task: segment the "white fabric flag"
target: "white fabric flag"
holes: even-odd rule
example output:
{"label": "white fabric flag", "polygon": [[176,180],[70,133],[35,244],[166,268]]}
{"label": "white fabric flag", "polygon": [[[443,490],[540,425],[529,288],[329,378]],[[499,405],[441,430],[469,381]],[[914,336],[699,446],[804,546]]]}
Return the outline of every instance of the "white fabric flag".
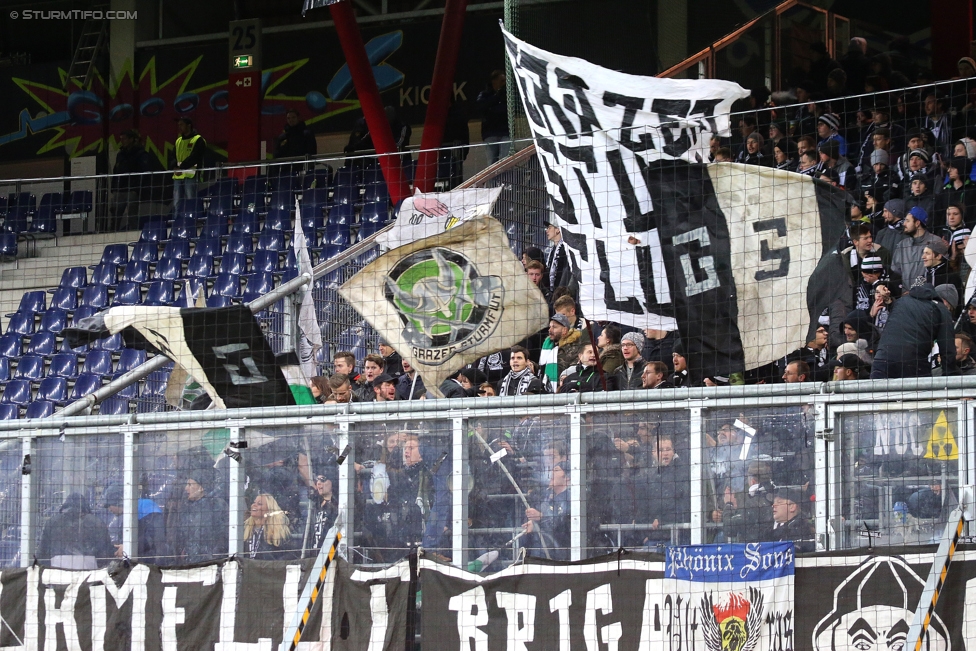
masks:
{"label": "white fabric flag", "polygon": [[[298,347],[300,366],[307,381],[316,375],[314,359],[317,352],[323,345],[320,328],[316,316],[313,297],[310,284],[301,291],[301,299],[298,317],[298,325],[301,334]],[[296,198],[296,220],[293,238],[293,244],[299,275],[306,272],[311,272],[312,266],[300,216],[301,210]]]}
{"label": "white fabric flag", "polygon": [[380,245],[392,249],[408,244],[417,240],[436,235],[481,215],[490,215],[493,207],[501,192],[502,188],[470,188],[441,193],[417,193],[402,202],[393,228],[378,235],[375,241]]}

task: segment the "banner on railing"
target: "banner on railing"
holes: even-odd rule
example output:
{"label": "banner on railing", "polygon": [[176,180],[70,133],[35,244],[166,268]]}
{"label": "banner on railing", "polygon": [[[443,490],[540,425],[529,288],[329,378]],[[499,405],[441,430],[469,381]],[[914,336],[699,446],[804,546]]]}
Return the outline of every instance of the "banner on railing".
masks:
{"label": "banner on railing", "polygon": [[[809,340],[808,330],[823,310],[838,299],[850,304],[849,296],[836,296],[828,289],[837,287],[814,274],[823,255],[834,247],[844,233],[846,208],[843,190],[801,175],[750,165],[706,164],[711,135],[728,136],[730,105],[750,93],[733,82],[714,80],[689,81],[638,77],[608,70],[581,60],[555,55],[528,44],[505,32],[507,51],[518,82],[560,238],[557,242],[579,283],[579,302],[586,317],[642,328],[680,331],[692,372],[724,376],[775,361]],[[552,264],[561,265],[562,254],[552,257]]]}
{"label": "banner on railing", "polygon": [[423,238],[437,235],[479,216],[490,215],[502,191],[501,187],[496,188],[470,188],[441,193],[418,193],[402,202],[398,211],[395,224],[390,230],[377,235],[376,243],[391,249],[408,244]]}

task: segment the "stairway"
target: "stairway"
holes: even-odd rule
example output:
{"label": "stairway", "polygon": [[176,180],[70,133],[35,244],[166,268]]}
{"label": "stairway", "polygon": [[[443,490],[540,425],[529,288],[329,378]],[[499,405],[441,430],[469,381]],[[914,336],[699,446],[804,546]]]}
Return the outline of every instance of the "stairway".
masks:
{"label": "stairway", "polygon": [[[99,57],[107,48],[108,42],[108,20],[89,18],[85,22],[67,73],[64,80],[64,90],[68,90],[73,87],[80,87],[87,90],[94,75]],[[110,8],[106,5],[93,8],[103,13]]]}

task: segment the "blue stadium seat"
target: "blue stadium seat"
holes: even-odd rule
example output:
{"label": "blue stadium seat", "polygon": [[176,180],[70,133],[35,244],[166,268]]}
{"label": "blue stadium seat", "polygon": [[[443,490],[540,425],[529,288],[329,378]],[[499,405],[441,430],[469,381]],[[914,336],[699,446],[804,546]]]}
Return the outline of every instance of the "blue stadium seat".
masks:
{"label": "blue stadium seat", "polygon": [[140,305],[142,300],[141,285],[140,281],[122,281],[116,288],[112,301],[112,306],[131,306]]}
{"label": "blue stadium seat", "polygon": [[12,207],[9,211],[3,222],[3,231],[9,233],[18,234],[25,233],[28,229],[29,212],[24,208],[18,207]]}
{"label": "blue stadium seat", "polygon": [[[18,308],[15,312],[30,313],[40,313],[46,311],[46,293],[44,290],[26,291],[22,296]],[[6,314],[7,318],[13,314]]]}
{"label": "blue stadium seat", "polygon": [[149,283],[146,295],[143,301],[143,305],[148,306],[168,306],[173,304],[175,286],[173,280],[157,280]]}
{"label": "blue stadium seat", "polygon": [[118,267],[115,263],[105,262],[92,267],[92,272],[89,286],[94,285],[113,286],[117,284],[118,280]]}
{"label": "blue stadium seat", "polygon": [[[48,400],[36,400],[36,399],[29,404],[28,404],[24,416],[26,419],[41,418],[46,418],[54,414],[55,408],[54,403]],[[9,407],[11,405],[4,405],[5,407]]]}
{"label": "blue stadium seat", "polygon": [[123,339],[121,333],[111,335],[95,340],[91,345],[91,351],[98,351],[115,352],[120,350],[123,346]]}
{"label": "blue stadium seat", "polygon": [[70,287],[60,287],[55,289],[50,302],[50,309],[59,309],[67,311],[71,311],[78,307],[78,290]]}
{"label": "blue stadium seat", "polygon": [[269,213],[273,211],[278,212],[291,212],[295,207],[295,198],[291,188],[284,190],[276,190],[272,193],[268,209]]}
{"label": "blue stadium seat", "polygon": [[207,214],[226,217],[232,214],[234,209],[234,199],[239,191],[239,181],[235,178],[218,179],[199,195],[205,198],[209,198],[209,204],[207,208]]}
{"label": "blue stadium seat", "polygon": [[42,204],[34,214],[29,227],[26,232],[36,238],[42,235],[52,237],[56,237],[57,233],[57,220],[58,212],[52,205],[44,205],[42,196]]}
{"label": "blue stadium seat", "polygon": [[160,257],[161,261],[168,259],[188,260],[191,254],[190,242],[186,240],[171,240],[166,245]]}
{"label": "blue stadium seat", "polygon": [[116,395],[108,397],[99,403],[99,409],[98,413],[101,415],[125,415],[130,413],[130,404],[127,398]]}
{"label": "blue stadium seat", "polygon": [[48,376],[62,377],[67,378],[75,378],[78,374],[78,357],[73,353],[57,353],[51,358],[51,362],[48,371]]}
{"label": "blue stadium seat", "polygon": [[146,396],[164,396],[171,371],[166,369],[158,369],[147,375],[143,382],[144,386],[141,395]]}
{"label": "blue stadium seat", "polygon": [[18,245],[17,234],[13,233],[0,233],[0,261],[12,261],[17,259],[18,255]]}
{"label": "blue stadium seat", "polygon": [[[128,400],[138,398],[139,395],[138,390],[138,383],[132,383],[118,390],[113,397]],[[116,373],[112,379],[114,380],[120,377],[121,373]]]}
{"label": "blue stadium seat", "polygon": [[189,260],[185,275],[186,277],[205,278],[212,276],[213,272],[214,261],[212,255],[203,255],[195,251]]}
{"label": "blue stadium seat", "polygon": [[139,239],[137,243],[158,243],[166,238],[166,224],[162,219],[146,222],[142,227]]}
{"label": "blue stadium seat", "polygon": [[269,251],[281,251],[285,250],[285,239],[283,231],[270,230],[266,230],[261,233],[256,246],[256,251],[264,250]]}
{"label": "blue stadium seat", "polygon": [[193,251],[194,254],[208,255],[215,258],[223,254],[223,250],[220,238],[216,237],[201,237],[195,244]]}
{"label": "blue stadium seat", "polygon": [[194,216],[178,216],[173,222],[171,227],[169,236],[171,240],[184,240],[195,239],[197,236],[196,222]]}
{"label": "blue stadium seat", "polygon": [[303,187],[306,189],[327,190],[332,185],[334,173],[330,165],[325,167],[316,169],[311,173],[306,175],[303,181]]}
{"label": "blue stadium seat", "polygon": [[175,206],[174,217],[177,220],[188,218],[191,220],[201,219],[205,216],[203,196],[198,196],[191,199],[185,198],[181,200],[179,204]]}
{"label": "blue stadium seat", "polygon": [[230,298],[238,298],[241,294],[241,287],[240,276],[236,274],[226,273],[219,273],[216,278],[213,286],[211,290],[211,295],[217,295],[226,296]]}
{"label": "blue stadium seat", "polygon": [[68,402],[73,402],[82,398],[98,390],[102,385],[102,379],[100,375],[85,373],[81,373],[75,381],[68,398]]}
{"label": "blue stadium seat", "polygon": [[229,218],[223,215],[208,215],[202,229],[200,236],[202,238],[220,238],[228,235],[230,231]]}
{"label": "blue stadium seat", "polygon": [[5,333],[9,334],[14,333],[24,337],[32,335],[35,331],[35,314],[19,312],[10,316]]}
{"label": "blue stadium seat", "polygon": [[116,370],[119,374],[127,372],[141,365],[147,361],[147,354],[144,350],[129,348],[122,348],[120,352]]}
{"label": "blue stadium seat", "polygon": [[91,212],[93,208],[93,192],[90,190],[77,190],[71,192],[69,199],[65,203],[65,208],[64,212],[70,214],[87,214]]}
{"label": "blue stadium seat", "polygon": [[350,235],[349,226],[344,224],[334,224],[330,222],[327,226],[323,237],[321,241],[323,245],[328,244],[332,244],[347,247],[350,243],[351,238]]}
{"label": "blue stadium seat", "polygon": [[334,180],[334,193],[332,199],[332,204],[355,204],[360,198],[359,186],[361,180],[357,171],[344,166],[337,170]]}
{"label": "blue stadium seat", "polygon": [[270,273],[253,273],[247,277],[247,282],[245,290],[242,295],[242,299],[244,303],[249,303],[264,294],[268,293],[274,286],[274,276]]}
{"label": "blue stadium seat", "polygon": [[348,225],[355,222],[355,209],[353,205],[347,203],[345,204],[337,204],[328,211],[327,225]]}
{"label": "blue stadium seat", "polygon": [[11,333],[0,336],[0,359],[18,359],[23,353],[23,337],[15,333]]}
{"label": "blue stadium seat", "polygon": [[280,167],[276,170],[277,176],[269,176],[268,183],[268,187],[272,194],[280,193],[283,194],[287,193],[292,195],[300,189],[301,185],[300,180],[298,176],[286,172],[287,167]]}
{"label": "blue stadium seat", "polygon": [[154,263],[158,261],[159,256],[158,243],[154,242],[138,242],[134,244],[130,257],[129,264],[135,261]]}
{"label": "blue stadium seat", "polygon": [[251,235],[232,235],[228,239],[224,250],[225,254],[232,253],[241,253],[248,254],[253,253],[253,240]]}
{"label": "blue stadium seat", "polygon": [[62,332],[68,323],[68,315],[66,310],[51,306],[44,314],[41,318],[38,328],[38,332],[46,332],[56,334]]}
{"label": "blue stadium seat", "polygon": [[[102,256],[100,260],[100,264],[112,264],[120,266],[125,264],[128,260],[128,245],[124,244],[110,244],[104,248]],[[94,270],[95,266],[88,266]]]}
{"label": "blue stadium seat", "polygon": [[222,256],[217,273],[241,275],[247,273],[249,269],[247,257],[244,253],[232,253],[228,252]]}
{"label": "blue stadium seat", "polygon": [[247,236],[255,234],[259,231],[259,218],[257,213],[248,211],[243,211],[236,216],[231,227],[231,235],[242,235]]}
{"label": "blue stadium seat", "polygon": [[28,342],[25,353],[30,354],[48,356],[55,354],[57,346],[57,336],[52,332],[44,331],[35,333]]}
{"label": "blue stadium seat", "polygon": [[82,367],[82,373],[91,373],[103,376],[114,374],[112,353],[106,350],[92,350],[86,357]]}
{"label": "blue stadium seat", "polygon": [[383,225],[387,223],[391,220],[390,215],[389,205],[387,201],[381,201],[366,204],[363,209],[360,215],[360,223],[369,222],[377,223]]}
{"label": "blue stadium seat", "polygon": [[78,307],[84,306],[88,306],[99,309],[105,308],[109,306],[109,300],[108,287],[99,283],[94,285],[90,285],[84,290]]}
{"label": "blue stadium seat", "polygon": [[268,179],[266,175],[256,175],[245,178],[242,188],[242,195],[255,194],[263,195],[267,193],[267,185]]}
{"label": "blue stadium seat", "polygon": [[381,170],[367,170],[364,174],[364,187],[365,191],[363,198],[363,202],[383,202],[388,203],[390,200],[390,194],[384,177]]}
{"label": "blue stadium seat", "polygon": [[233,305],[233,301],[231,297],[216,294],[212,294],[206,298],[206,306],[209,308],[216,308],[227,307]]}
{"label": "blue stadium seat", "polygon": [[92,306],[80,305],[72,316],[71,322],[72,326],[77,326],[81,320],[90,316],[97,312],[99,310]]}
{"label": "blue stadium seat", "polygon": [[281,231],[289,231],[293,230],[291,216],[291,211],[285,209],[281,210],[272,208],[269,212],[265,219],[262,232],[270,230]]}
{"label": "blue stadium seat", "polygon": [[7,382],[10,378],[10,358],[6,357],[0,357],[0,385]]}
{"label": "blue stadium seat", "polygon": [[[297,262],[294,248],[289,248],[287,254],[283,262],[279,262],[279,270],[288,270],[297,269]],[[310,242],[309,248],[313,248],[313,246]]]}
{"label": "blue stadium seat", "polygon": [[25,406],[31,399],[31,391],[30,380],[26,380],[22,378],[13,378],[3,389],[3,396],[0,400],[0,403],[7,405],[12,405]]}
{"label": "blue stadium seat", "polygon": [[59,192],[44,193],[38,205],[38,209],[49,207],[54,213],[59,213],[63,211],[63,195]]}
{"label": "blue stadium seat", "polygon": [[307,238],[312,233],[325,227],[326,219],[323,206],[318,206],[314,205],[310,206],[302,205],[300,213],[300,217],[303,230]]}
{"label": "blue stadium seat", "polygon": [[43,356],[39,355],[24,355],[18,362],[13,378],[16,379],[21,378],[31,380],[41,380],[45,375],[45,361]]}
{"label": "blue stadium seat", "polygon": [[10,404],[0,403],[0,420],[17,420],[19,417],[19,405],[15,404]]}
{"label": "blue stadium seat", "polygon": [[36,208],[36,197],[29,191],[27,192],[13,193],[8,196],[8,212],[18,209],[22,210],[27,214],[32,214]]}
{"label": "blue stadium seat", "polygon": [[[59,287],[65,287],[77,289],[82,289],[88,285],[88,279],[87,268],[83,266],[66,267],[62,273]],[[49,293],[54,293],[54,290],[48,290]]]}
{"label": "blue stadium seat", "polygon": [[55,403],[63,403],[67,397],[67,379],[64,377],[50,375],[41,380],[35,400],[46,400]]}
{"label": "blue stadium seat", "polygon": [[275,272],[279,270],[279,253],[275,251],[257,250],[252,260],[251,271],[254,273],[271,272]]}
{"label": "blue stadium seat", "polygon": [[316,188],[307,190],[303,194],[300,204],[302,208],[317,209],[321,210],[329,206],[329,192],[328,188]]}
{"label": "blue stadium seat", "polygon": [[346,249],[346,245],[338,244],[325,243],[318,249],[319,253],[318,256],[318,261],[321,262],[325,261],[341,253]]}
{"label": "blue stadium seat", "polygon": [[150,278],[150,262],[131,260],[125,265],[122,275],[122,280],[130,282],[139,283],[147,282]]}
{"label": "blue stadium seat", "polygon": [[358,236],[358,241],[360,242],[373,235],[387,225],[384,223],[368,221],[360,224]]}
{"label": "blue stadium seat", "polygon": [[179,280],[182,276],[182,260],[177,258],[166,258],[160,260],[153,274],[153,280]]}

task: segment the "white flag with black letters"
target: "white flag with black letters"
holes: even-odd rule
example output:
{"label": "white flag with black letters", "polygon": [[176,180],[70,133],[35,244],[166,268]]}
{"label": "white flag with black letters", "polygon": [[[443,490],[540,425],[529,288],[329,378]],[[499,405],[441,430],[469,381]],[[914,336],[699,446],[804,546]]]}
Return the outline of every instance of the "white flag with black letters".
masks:
{"label": "white flag with black letters", "polygon": [[808,289],[818,264],[844,231],[845,201],[841,192],[811,178],[756,166],[705,163],[711,135],[728,136],[731,104],[750,93],[733,82],[718,80],[674,80],[632,76],[604,69],[582,60],[551,54],[517,39],[503,30],[509,58],[516,76],[550,201],[580,286],[579,303],[586,318],[611,321],[633,327],[680,331],[692,370],[722,376],[776,360],[806,342],[812,314],[822,309],[823,291]]}

